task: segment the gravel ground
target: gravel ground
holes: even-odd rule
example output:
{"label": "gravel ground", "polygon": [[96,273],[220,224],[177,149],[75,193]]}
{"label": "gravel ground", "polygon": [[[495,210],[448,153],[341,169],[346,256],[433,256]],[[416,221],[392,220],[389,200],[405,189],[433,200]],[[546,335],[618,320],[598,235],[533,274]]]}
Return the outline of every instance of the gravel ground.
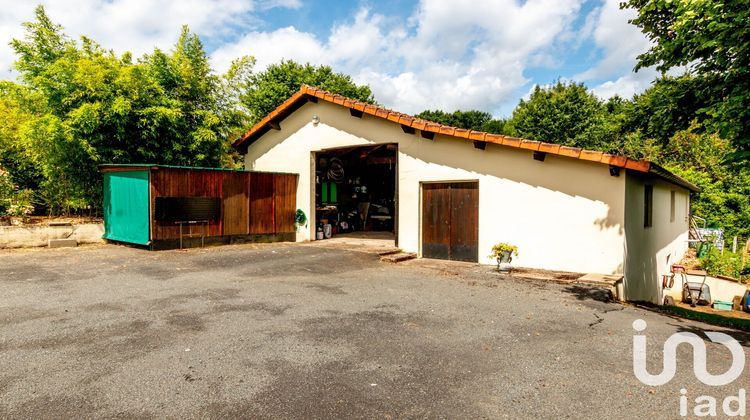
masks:
{"label": "gravel ground", "polygon": [[[231,246],[198,250],[153,252],[113,245],[54,250],[0,252],[0,418],[130,417],[398,418],[550,418],[608,418],[679,417],[680,388],[685,388],[690,401],[703,393],[720,399],[750,385],[747,373],[731,385],[711,388],[697,381],[692,372],[692,353],[687,345],[679,349],[678,375],[667,385],[652,388],[638,382],[632,370],[632,321],[643,318],[648,324],[650,372],[661,371],[661,345],[670,334],[681,331],[719,330],[702,324],[670,318],[646,310],[608,302],[604,290],[501,277],[485,266],[418,261],[394,265],[379,262],[376,255],[310,245],[279,244]],[[709,342],[709,372],[721,373],[731,365],[728,350]],[[746,347],[750,342],[747,335],[730,331]]]}

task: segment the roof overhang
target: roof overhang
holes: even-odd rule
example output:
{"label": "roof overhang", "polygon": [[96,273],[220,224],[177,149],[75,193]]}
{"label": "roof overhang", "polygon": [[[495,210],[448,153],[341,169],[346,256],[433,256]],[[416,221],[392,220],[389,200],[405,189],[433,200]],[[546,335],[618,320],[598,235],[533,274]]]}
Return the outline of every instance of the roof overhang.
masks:
{"label": "roof overhang", "polygon": [[608,154],[603,152],[566,146],[459,128],[436,123],[387,109],[380,106],[359,101],[306,85],[302,85],[299,91],[294,94],[252,127],[232,145],[243,154],[247,153],[247,148],[270,130],[274,129],[279,130],[281,121],[308,102],[317,102],[321,100],[348,108],[359,116],[366,114],[399,124],[406,133],[418,133],[424,138],[433,139],[435,134],[439,134],[473,141],[476,148],[484,150],[485,144],[489,143],[513,148],[533,151],[537,154],[546,154],[562,156],[580,160],[605,164],[611,167],[625,169],[643,173],[650,173],[695,192],[701,189],[684,179],[649,161],[629,158],[625,156]]}
{"label": "roof overhang", "polygon": [[679,176],[671,172],[657,164],[650,162],[649,173],[653,174],[672,183],[683,187],[693,192],[700,192],[701,188]]}

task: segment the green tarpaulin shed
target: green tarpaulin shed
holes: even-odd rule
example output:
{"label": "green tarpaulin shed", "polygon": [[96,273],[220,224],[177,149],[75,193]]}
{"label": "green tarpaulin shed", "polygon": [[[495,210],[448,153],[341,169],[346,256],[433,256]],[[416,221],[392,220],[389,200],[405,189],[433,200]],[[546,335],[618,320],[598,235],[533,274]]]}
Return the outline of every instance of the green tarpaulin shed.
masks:
{"label": "green tarpaulin shed", "polygon": [[103,176],[104,239],[113,241],[147,246],[151,249],[161,249],[256,241],[268,242],[281,241],[292,241],[296,239],[295,213],[298,178],[297,174],[269,173],[219,168],[205,168],[147,164],[105,164],[99,166]]}
{"label": "green tarpaulin shed", "polygon": [[133,171],[110,172],[104,173],[104,198],[103,203],[104,211],[105,233],[104,238],[111,240],[145,245],[149,245],[149,170],[135,170]]}

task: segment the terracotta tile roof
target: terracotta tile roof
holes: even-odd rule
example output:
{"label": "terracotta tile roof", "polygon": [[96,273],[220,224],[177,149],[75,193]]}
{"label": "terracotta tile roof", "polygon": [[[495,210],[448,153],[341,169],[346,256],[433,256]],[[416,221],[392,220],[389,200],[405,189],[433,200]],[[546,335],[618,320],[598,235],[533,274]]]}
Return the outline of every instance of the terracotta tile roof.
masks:
{"label": "terracotta tile roof", "polygon": [[693,191],[700,191],[698,187],[651,162],[590,150],[482,132],[453,127],[429,121],[374,105],[362,102],[303,84],[298,91],[253,126],[239,139],[232,145],[242,151],[285,118],[308,101],[324,100],[347,108],[390,121],[421,131],[495,144],[520,149],[542,152],[581,160],[601,163],[616,167],[644,173],[653,173],[674,183]]}

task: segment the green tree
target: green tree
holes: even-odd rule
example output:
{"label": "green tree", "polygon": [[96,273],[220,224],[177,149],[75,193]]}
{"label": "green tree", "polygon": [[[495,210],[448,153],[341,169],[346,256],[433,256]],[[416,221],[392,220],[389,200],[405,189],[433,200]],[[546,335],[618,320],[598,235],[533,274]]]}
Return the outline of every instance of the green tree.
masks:
{"label": "green tree", "polygon": [[169,110],[170,117],[174,117],[167,125],[154,127],[155,131],[167,130],[171,143],[170,147],[155,151],[160,152],[166,149],[168,162],[187,165],[218,166],[227,150],[228,142],[225,137],[226,127],[222,126],[222,113],[219,100],[221,78],[213,74],[209,65],[207,55],[198,36],[190,32],[187,26],[183,26],[179,39],[171,53],[166,53],[158,49],[142,59],[150,76],[155,80],[165,99],[161,106],[166,106]]}
{"label": "green tree", "polygon": [[[249,89],[253,68],[255,64],[255,58],[248,56],[244,56],[233,60],[227,72],[220,78],[218,100],[218,105],[221,112],[221,120],[224,136],[230,142],[239,137],[252,125],[250,111],[242,105],[241,96]],[[241,167],[242,163],[241,157],[235,149],[230,147],[222,159],[221,166],[226,167]]]}
{"label": "green tree", "polygon": [[624,114],[624,130],[631,132],[639,131],[644,137],[657,141],[662,146],[667,144],[676,132],[688,129],[697,117],[699,109],[703,107],[703,100],[700,96],[700,90],[699,85],[695,79],[687,74],[679,77],[664,76],[658,79],[643,93],[635,95],[630,103],[621,110]]}
{"label": "green tree", "polygon": [[457,110],[452,113],[448,113],[440,110],[426,110],[416,115],[416,117],[446,125],[461,128],[498,134],[505,134],[504,130],[506,121],[501,119],[493,119],[491,114],[487,112],[476,110],[463,111]]}
{"label": "green tree", "polygon": [[10,110],[0,121],[0,128],[4,133],[0,153],[0,161],[21,188],[33,188],[44,207],[53,212],[100,206],[101,178],[96,165],[103,163],[155,163],[206,166],[228,164],[229,135],[238,131],[238,125],[245,125],[248,118],[238,103],[240,78],[247,77],[248,59],[240,60],[228,74],[219,76],[212,73],[201,40],[184,26],[174,49],[166,53],[158,49],[134,63],[131,55],[126,53],[119,57],[84,36],[79,42],[68,40],[59,25],[52,24],[41,6],[36,9],[36,20],[25,24],[25,38],[11,42],[17,56],[16,66],[22,86],[3,84],[0,88],[13,94],[0,100],[0,106]]}
{"label": "green tree", "polygon": [[0,81],[0,166],[6,170],[7,176],[14,185],[22,185],[26,188],[37,189],[42,179],[41,173],[28,156],[28,152],[18,140],[27,122],[47,112],[45,105],[44,98],[21,85],[7,81]]}
{"label": "green tree", "polygon": [[536,86],[529,99],[520,101],[508,123],[508,131],[512,134],[520,137],[570,146],[607,150],[611,149],[611,141],[605,119],[606,115],[602,102],[582,84],[558,81],[550,87]]}
{"label": "green tree", "polygon": [[673,135],[668,144],[663,147],[657,161],[700,187],[702,191],[693,198],[691,211],[696,215],[705,218],[711,226],[724,228],[727,238],[736,235],[745,238],[750,237],[750,171],[728,158],[736,152],[730,142],[716,134],[707,133],[694,121],[688,129],[679,131]]}
{"label": "green tree", "polygon": [[12,201],[17,189],[16,185],[13,183],[9,173],[0,166],[0,217],[5,216],[12,203]]}
{"label": "green tree", "polygon": [[696,78],[707,101],[698,116],[708,128],[733,141],[740,152],[738,156],[750,156],[750,76],[750,8],[745,0],[627,0],[620,7],[636,9],[638,16],[630,22],[639,27],[652,40],[652,47],[639,56],[638,69],[655,65],[662,71],[686,66]]}
{"label": "green tree", "polygon": [[374,103],[372,92],[368,86],[355,84],[350,76],[334,72],[329,66],[314,66],[310,64],[302,64],[292,61],[283,61],[277,64],[270,65],[266,70],[251,75],[246,91],[241,96],[242,103],[249,113],[253,123],[261,119],[300,89],[301,84],[305,84],[323,89],[327,91],[365,102]]}

